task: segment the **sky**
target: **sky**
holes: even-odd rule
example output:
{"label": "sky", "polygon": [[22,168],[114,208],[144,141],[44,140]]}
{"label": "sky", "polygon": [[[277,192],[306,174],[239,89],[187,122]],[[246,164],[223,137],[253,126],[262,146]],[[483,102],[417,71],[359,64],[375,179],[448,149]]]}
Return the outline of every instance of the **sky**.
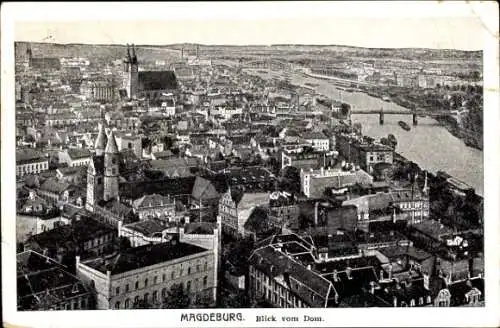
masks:
{"label": "sky", "polygon": [[155,4],[147,3],[139,6],[135,3],[111,4],[107,6],[89,5],[77,8],[63,6],[54,11],[44,7],[27,12],[14,22],[14,37],[16,41],[72,43],[123,44],[127,43],[146,44],[200,43],[205,44],[245,45],[294,44],[343,45],[380,48],[424,48],[478,50],[483,48],[485,34],[492,33],[478,9],[462,4],[444,6],[432,2],[422,3],[415,2],[399,3],[376,2],[346,3],[315,2],[247,3],[171,3]]}

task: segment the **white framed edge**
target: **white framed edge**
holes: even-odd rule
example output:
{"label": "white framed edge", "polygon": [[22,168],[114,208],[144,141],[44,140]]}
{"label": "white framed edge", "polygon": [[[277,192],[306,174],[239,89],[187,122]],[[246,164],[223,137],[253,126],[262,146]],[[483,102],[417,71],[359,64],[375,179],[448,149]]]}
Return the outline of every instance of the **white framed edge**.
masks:
{"label": "white framed edge", "polygon": [[[500,224],[499,162],[500,156],[499,72],[498,5],[494,2],[461,3],[457,2],[386,2],[315,3],[293,2],[242,3],[104,3],[3,3],[1,9],[1,75],[1,149],[2,167],[1,171],[2,265],[2,289],[3,319],[5,327],[186,327],[202,325],[222,327],[245,326],[313,326],[436,326],[491,327],[500,325],[498,310],[500,306],[499,300]],[[83,21],[108,20],[130,21],[165,20],[183,17],[190,20],[224,19],[237,20],[298,18],[327,19],[331,17],[375,17],[388,19],[392,17],[467,17],[472,15],[479,17],[484,27],[482,35],[478,37],[483,43],[485,104],[484,131],[485,135],[484,156],[485,218],[485,252],[486,306],[482,308],[404,308],[292,309],[277,309],[157,310],[22,312],[16,312],[15,247],[15,205],[13,194],[15,184],[14,145],[14,58],[15,24],[19,22]],[[241,312],[245,320],[240,322],[181,322],[180,317],[184,312],[197,313],[232,313]],[[277,317],[288,315],[310,315],[324,318],[323,322],[255,322],[255,316],[264,314],[273,314]]]}

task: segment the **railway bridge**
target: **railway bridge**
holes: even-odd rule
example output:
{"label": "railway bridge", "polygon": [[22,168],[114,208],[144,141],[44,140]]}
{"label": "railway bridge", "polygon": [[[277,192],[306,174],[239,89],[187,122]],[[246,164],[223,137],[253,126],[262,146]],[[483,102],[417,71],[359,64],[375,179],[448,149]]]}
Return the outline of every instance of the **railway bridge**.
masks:
{"label": "railway bridge", "polygon": [[371,109],[365,110],[360,110],[350,111],[346,116],[350,121],[351,115],[379,115],[379,123],[383,126],[385,115],[411,115],[412,119],[413,125],[418,125],[418,117],[420,116],[424,117],[427,116],[431,117],[454,116],[459,116],[461,113],[458,111],[447,111],[439,110],[441,111],[418,110],[385,110],[383,108],[372,110]]}

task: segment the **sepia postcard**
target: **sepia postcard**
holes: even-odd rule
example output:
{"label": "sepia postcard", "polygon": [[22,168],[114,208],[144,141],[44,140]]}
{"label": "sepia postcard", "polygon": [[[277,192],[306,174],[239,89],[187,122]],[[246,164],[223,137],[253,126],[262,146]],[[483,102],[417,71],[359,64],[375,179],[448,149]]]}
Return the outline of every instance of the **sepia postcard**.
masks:
{"label": "sepia postcard", "polygon": [[498,3],[491,1],[388,2],[268,2],[66,3],[2,3],[1,67],[2,295],[3,326],[10,327],[252,327],[442,326],[493,327],[499,326],[500,176],[499,48]]}

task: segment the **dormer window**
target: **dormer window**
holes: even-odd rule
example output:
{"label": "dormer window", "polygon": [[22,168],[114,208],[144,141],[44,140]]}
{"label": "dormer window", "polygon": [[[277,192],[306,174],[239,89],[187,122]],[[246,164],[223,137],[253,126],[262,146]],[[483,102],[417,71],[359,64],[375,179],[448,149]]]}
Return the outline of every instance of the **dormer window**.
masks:
{"label": "dormer window", "polygon": [[73,285],[71,293],[72,293],[74,294],[79,292],[79,289],[77,284]]}

